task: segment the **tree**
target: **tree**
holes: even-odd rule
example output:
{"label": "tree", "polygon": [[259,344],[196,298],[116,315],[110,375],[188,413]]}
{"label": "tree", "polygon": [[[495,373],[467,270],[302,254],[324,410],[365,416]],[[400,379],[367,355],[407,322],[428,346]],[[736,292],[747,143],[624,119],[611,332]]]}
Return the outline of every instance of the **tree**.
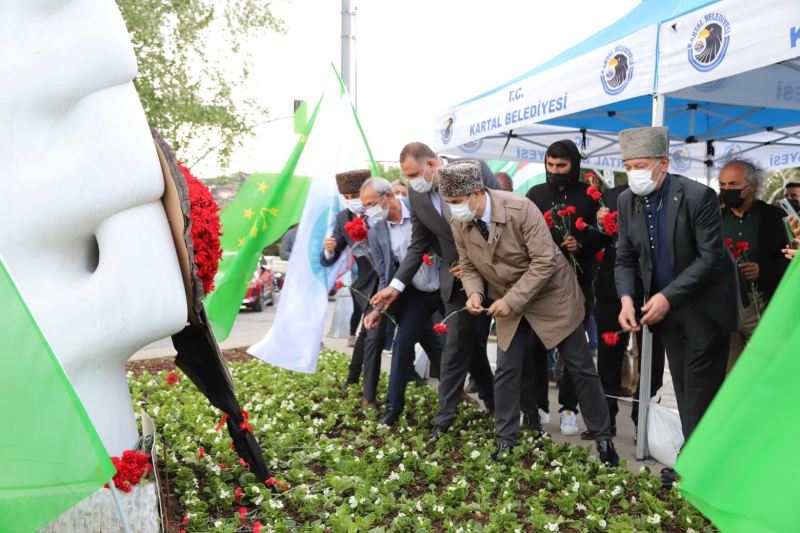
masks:
{"label": "tree", "polygon": [[391,182],[401,178],[402,176],[401,171],[399,166],[395,165],[389,165],[387,166],[380,162],[379,167],[381,171],[381,176]]}
{"label": "tree", "polygon": [[765,180],[764,191],[762,195],[763,201],[769,204],[775,204],[779,199],[783,197],[785,187],[787,183],[796,182],[800,182],[800,168],[788,168],[770,172]]}
{"label": "tree", "polygon": [[[233,94],[249,76],[250,55],[242,53],[242,44],[255,34],[265,31],[283,31],[283,22],[272,15],[269,2],[255,0],[116,0],[128,29],[137,59],[139,72],[134,82],[150,125],[156,129],[182,158],[195,160],[215,152],[221,164],[229,159],[232,150],[251,134],[253,126],[264,120],[267,111],[249,100],[236,101]],[[209,35],[220,36],[225,34],[225,46],[208,49]],[[194,157],[187,158],[189,150]]]}

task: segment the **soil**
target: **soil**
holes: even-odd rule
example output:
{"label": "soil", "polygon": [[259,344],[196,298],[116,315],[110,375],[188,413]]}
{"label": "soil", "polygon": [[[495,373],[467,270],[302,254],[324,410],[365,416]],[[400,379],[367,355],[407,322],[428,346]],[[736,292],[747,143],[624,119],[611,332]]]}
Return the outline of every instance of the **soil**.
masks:
{"label": "soil", "polygon": [[[146,371],[150,373],[155,373],[166,370],[175,370],[174,356],[158,358],[130,361],[126,363],[125,367],[126,371],[131,371],[137,377]],[[229,362],[238,362],[247,361],[253,359],[252,355],[247,354],[244,348],[236,348],[222,351],[224,358]]]}

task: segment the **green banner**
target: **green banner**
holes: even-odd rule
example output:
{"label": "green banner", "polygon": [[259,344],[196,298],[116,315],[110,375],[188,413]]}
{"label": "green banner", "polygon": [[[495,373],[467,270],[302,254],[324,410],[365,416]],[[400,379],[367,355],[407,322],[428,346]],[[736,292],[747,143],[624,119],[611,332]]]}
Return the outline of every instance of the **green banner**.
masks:
{"label": "green banner", "polygon": [[675,468],[681,474],[680,491],[723,532],[787,532],[800,530],[800,517],[796,508],[800,483],[800,465],[796,456],[800,439],[800,427],[797,423],[797,410],[800,403],[800,388],[797,383],[800,372],[800,321],[797,317],[800,288],[800,260],[793,260],[745,350],[680,455]]}
{"label": "green banner", "polygon": [[52,351],[2,261],[0,260],[0,374],[0,496],[0,533],[22,533],[36,531],[97,490],[114,475],[115,469],[82,404],[57,358]]}
{"label": "green banner", "polygon": [[277,174],[254,174],[247,179],[233,200],[222,211],[220,216],[222,233],[221,242],[223,254],[215,280],[216,290],[206,297],[205,305],[215,335],[220,342],[229,336],[250,282],[264,248],[282,237],[289,227],[299,222],[311,182],[311,178],[293,175],[311,131],[319,109],[321,98],[281,173]]}

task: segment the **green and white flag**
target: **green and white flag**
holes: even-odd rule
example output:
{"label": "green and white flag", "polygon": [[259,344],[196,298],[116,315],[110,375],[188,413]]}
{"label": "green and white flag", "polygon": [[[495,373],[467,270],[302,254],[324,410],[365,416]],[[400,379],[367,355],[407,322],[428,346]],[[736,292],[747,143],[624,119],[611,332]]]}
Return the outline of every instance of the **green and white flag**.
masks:
{"label": "green and white flag", "polygon": [[265,247],[281,238],[286,231],[300,220],[312,178],[295,173],[319,108],[319,102],[280,174],[253,174],[245,182],[233,200],[222,211],[220,217],[222,232],[221,243],[223,254],[215,280],[216,290],[206,297],[205,306],[216,338],[221,341],[229,336],[254,271]]}
{"label": "green and white flag", "polygon": [[0,257],[0,418],[2,426],[0,430],[0,533],[22,533],[35,531],[46,525],[65,511],[96,491],[114,476],[115,469],[87,414],[60,363],[54,354]]}
{"label": "green and white flag", "polygon": [[800,493],[800,467],[796,455],[800,441],[800,426],[797,422],[800,388],[797,383],[800,372],[800,323],[797,316],[800,291],[800,260],[795,259],[789,267],[747,347],[679,456],[675,467],[681,477],[680,491],[724,533],[793,532],[800,531],[800,515],[795,507]]}
{"label": "green and white flag", "polygon": [[331,77],[331,86],[323,95],[314,126],[308,137],[305,150],[296,168],[295,174],[311,177],[311,183],[287,270],[287,275],[278,305],[274,324],[263,340],[248,349],[249,353],[269,363],[295,371],[315,372],[328,303],[328,292],[343,268],[349,267],[349,256],[343,254],[338,263],[328,269],[320,264],[323,239],[331,234],[336,215],[341,208],[335,180],[336,173],[365,167],[369,160],[374,175],[379,175],[349,97],[338,75]]}

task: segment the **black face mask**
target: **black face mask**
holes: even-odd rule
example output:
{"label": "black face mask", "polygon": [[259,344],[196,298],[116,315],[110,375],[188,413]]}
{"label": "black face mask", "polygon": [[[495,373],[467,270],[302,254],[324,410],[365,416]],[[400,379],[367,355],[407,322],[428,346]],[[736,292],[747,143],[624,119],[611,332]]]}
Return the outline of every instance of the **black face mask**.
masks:
{"label": "black face mask", "polygon": [[744,203],[745,199],[740,195],[744,189],[727,189],[725,190],[721,190],[719,196],[720,201],[727,207],[732,208],[738,208]]}
{"label": "black face mask", "polygon": [[788,199],[789,204],[796,210],[794,211],[800,212],[800,200]]}
{"label": "black face mask", "polygon": [[570,181],[570,174],[553,173],[546,170],[546,178],[547,182],[553,186],[558,187],[564,187],[568,185]]}

